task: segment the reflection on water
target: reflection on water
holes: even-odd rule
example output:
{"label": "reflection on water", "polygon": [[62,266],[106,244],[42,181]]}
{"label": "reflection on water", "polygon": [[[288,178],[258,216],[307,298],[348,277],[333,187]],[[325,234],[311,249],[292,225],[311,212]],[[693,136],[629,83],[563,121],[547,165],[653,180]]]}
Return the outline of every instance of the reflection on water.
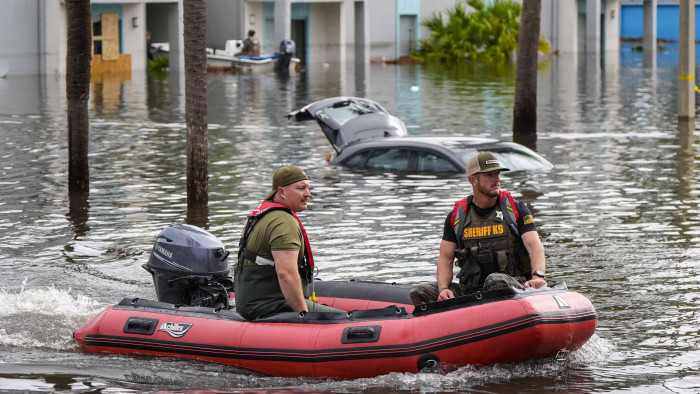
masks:
{"label": "reflection on water", "polygon": [[546,249],[549,273],[592,299],[600,314],[597,335],[566,364],[543,360],[493,367],[467,367],[450,373],[400,374],[346,382],[262,377],[228,367],[173,359],[162,360],[82,354],[70,333],[103,308],[125,297],[155,298],[149,274],[143,269],[155,236],[171,222],[197,223],[219,237],[230,248],[235,248],[247,214],[268,191],[273,170],[284,164],[298,164],[311,176],[313,199],[303,216],[323,279],[359,278],[410,283],[432,279],[445,215],[469,191],[464,175],[440,176],[353,170],[329,166],[324,159],[332,149],[315,123],[288,123],[284,115],[315,100],[338,95],[358,95],[374,99],[405,121],[411,134],[469,135],[510,140],[514,83],[513,68],[432,69],[415,66],[314,67],[297,76],[213,74],[209,79],[210,202],[207,212],[187,212],[185,164],[184,75],[170,75],[166,80],[133,73],[130,79],[93,81],[90,105],[90,140],[91,192],[87,200],[68,199],[64,81],[53,76],[0,79],[0,174],[0,266],[4,275],[0,287],[1,390],[131,390],[296,388],[318,391],[338,390],[477,391],[697,391],[698,344],[699,257],[697,148],[694,124],[676,124],[676,70],[662,60],[653,69],[643,68],[641,55],[596,63],[583,59],[555,58],[539,70],[537,150],[554,164],[553,172],[505,175],[503,185],[532,208]]}

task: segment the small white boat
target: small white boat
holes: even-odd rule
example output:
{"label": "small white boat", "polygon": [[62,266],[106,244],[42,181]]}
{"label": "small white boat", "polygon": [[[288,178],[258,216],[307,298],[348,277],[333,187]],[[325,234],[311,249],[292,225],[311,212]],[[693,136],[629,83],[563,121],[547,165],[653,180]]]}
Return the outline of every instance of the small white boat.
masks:
{"label": "small white boat", "polygon": [[[233,67],[232,61],[236,59],[234,55],[239,52],[242,46],[242,40],[227,40],[226,42],[225,49],[221,50],[221,49],[206,48],[207,58],[207,65],[213,67],[219,68],[226,67]],[[150,47],[157,49],[158,52],[169,54],[169,45],[168,41],[163,43],[152,43]]]}
{"label": "small white boat", "polygon": [[[207,48],[207,65],[213,67],[219,68],[232,67],[242,73],[264,73],[276,71],[278,61],[285,61],[283,56],[277,53],[271,55],[255,56],[234,56],[242,50],[243,40],[226,40],[225,49],[217,49]],[[296,73],[299,69],[301,60],[292,56],[289,60],[289,73]],[[153,43],[151,46],[161,52],[169,53],[169,43],[164,43]]]}
{"label": "small white boat", "polygon": [[[233,65],[236,70],[243,73],[262,73],[273,72],[277,67],[277,63],[283,59],[277,53],[272,55],[250,57],[252,56],[239,56],[234,58]],[[289,61],[289,72],[294,73],[298,71],[300,63],[300,59],[292,57]]]}
{"label": "small white boat", "polygon": [[227,40],[225,44],[225,50],[207,48],[207,65],[213,67],[233,67],[233,61],[236,59],[235,54],[240,52],[243,44],[242,40]]}

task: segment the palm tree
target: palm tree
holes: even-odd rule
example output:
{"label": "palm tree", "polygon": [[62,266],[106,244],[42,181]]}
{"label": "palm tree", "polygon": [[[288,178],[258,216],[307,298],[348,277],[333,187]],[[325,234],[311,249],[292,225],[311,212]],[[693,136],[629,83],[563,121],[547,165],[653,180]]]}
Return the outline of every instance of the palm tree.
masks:
{"label": "palm tree", "polygon": [[[206,0],[184,0],[183,5],[185,78],[187,139],[187,191],[188,223],[201,225],[201,212],[206,210],[208,202],[208,116],[206,70]],[[190,222],[191,218],[195,223]]]}
{"label": "palm tree", "polygon": [[534,147],[537,137],[537,115],[536,111],[537,103],[537,78],[538,48],[540,29],[540,22],[541,0],[523,0],[517,55],[513,125],[513,140]]}
{"label": "palm tree", "polygon": [[68,24],[67,36],[66,81],[68,141],[68,183],[69,195],[84,194],[89,194],[88,142],[89,138],[88,100],[89,98],[92,43],[92,16],[89,0],[65,0]]}

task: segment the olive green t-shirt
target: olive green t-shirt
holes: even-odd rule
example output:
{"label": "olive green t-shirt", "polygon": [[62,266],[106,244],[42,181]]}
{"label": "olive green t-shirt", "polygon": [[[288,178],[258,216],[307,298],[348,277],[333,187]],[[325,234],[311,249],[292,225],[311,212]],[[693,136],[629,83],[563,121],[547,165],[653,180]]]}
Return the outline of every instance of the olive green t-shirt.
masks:
{"label": "olive green t-shirt", "polygon": [[[304,254],[304,248],[303,235],[298,222],[292,215],[285,211],[281,210],[273,210],[263,215],[255,225],[250,235],[246,248],[257,255],[273,261],[272,250],[299,250],[299,260],[302,261]],[[245,264],[251,264],[247,260]]]}

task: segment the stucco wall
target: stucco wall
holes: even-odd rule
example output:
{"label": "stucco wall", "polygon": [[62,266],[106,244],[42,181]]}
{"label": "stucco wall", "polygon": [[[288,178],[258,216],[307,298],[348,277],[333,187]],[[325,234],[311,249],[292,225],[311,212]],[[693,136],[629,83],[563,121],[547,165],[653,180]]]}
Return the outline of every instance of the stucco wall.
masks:
{"label": "stucco wall", "polygon": [[0,58],[7,62],[9,69],[8,75],[15,74],[35,74],[40,72],[39,53],[40,48],[39,31],[39,6],[36,1],[16,0],[3,0],[0,15],[0,37],[2,37],[2,44],[0,44]]}
{"label": "stucco wall", "polygon": [[[309,29],[309,42],[308,47],[309,53],[308,60],[313,63],[318,62],[334,63],[344,60],[344,55],[341,55],[341,47],[340,47],[342,27],[345,23],[340,20],[342,3],[313,3],[310,8]],[[338,23],[327,23],[327,21],[338,21]]]}
{"label": "stucco wall", "polygon": [[370,57],[384,56],[388,59],[394,58],[396,51],[396,19],[396,0],[368,0],[370,48]]}
{"label": "stucco wall", "polygon": [[226,40],[241,39],[245,38],[241,24],[243,9],[242,4],[237,1],[223,0],[207,0],[207,22],[207,47],[220,49],[224,49]]}

